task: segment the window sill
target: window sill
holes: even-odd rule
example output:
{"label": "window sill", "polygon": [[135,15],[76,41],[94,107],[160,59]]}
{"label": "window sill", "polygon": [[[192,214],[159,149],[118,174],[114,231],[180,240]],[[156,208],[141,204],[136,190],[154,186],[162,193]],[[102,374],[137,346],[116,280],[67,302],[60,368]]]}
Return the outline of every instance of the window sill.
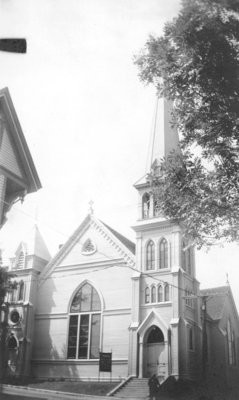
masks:
{"label": "window sill", "polygon": [[141,307],[148,308],[153,306],[160,307],[165,307],[171,305],[172,305],[172,301],[166,301],[164,302],[149,303],[145,304],[146,303],[141,304]]}

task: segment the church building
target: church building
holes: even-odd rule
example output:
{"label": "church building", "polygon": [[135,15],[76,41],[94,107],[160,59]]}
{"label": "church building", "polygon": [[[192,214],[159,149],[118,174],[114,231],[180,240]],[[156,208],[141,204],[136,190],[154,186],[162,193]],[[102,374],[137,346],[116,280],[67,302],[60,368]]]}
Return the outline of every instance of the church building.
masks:
{"label": "church building", "polygon": [[[112,380],[121,380],[130,376],[147,378],[155,374],[161,383],[171,376],[184,379],[201,379],[205,374],[223,379],[228,385],[239,378],[239,318],[229,285],[201,291],[196,276],[194,248],[184,242],[182,228],[161,215],[146,175],[135,184],[139,200],[138,218],[133,228],[136,235],[136,245],[96,217],[91,210],[68,240],[52,259],[37,226],[33,230],[30,237],[20,243],[9,267],[17,276],[18,288],[8,296],[9,307],[8,360],[8,374],[13,375],[32,375],[36,377],[83,379],[98,379],[100,352],[112,353]],[[170,104],[165,99],[157,110],[151,144],[148,171],[156,171],[161,159],[168,156],[171,151],[180,152],[177,130],[170,123]],[[106,380],[110,378],[109,372],[101,372],[100,377]]]}

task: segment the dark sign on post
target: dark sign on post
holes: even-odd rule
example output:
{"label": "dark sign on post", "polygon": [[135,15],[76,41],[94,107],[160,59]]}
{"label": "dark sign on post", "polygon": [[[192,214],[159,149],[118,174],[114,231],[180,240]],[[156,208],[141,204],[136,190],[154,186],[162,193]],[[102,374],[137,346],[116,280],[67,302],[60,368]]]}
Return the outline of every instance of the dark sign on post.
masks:
{"label": "dark sign on post", "polygon": [[100,352],[99,365],[99,371],[102,372],[111,372],[112,370],[112,353],[110,353]]}

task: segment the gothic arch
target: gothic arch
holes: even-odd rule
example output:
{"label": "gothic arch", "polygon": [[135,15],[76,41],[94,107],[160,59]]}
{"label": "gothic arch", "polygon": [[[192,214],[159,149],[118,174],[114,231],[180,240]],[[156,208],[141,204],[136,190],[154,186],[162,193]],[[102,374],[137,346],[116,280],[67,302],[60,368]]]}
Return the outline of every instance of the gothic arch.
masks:
{"label": "gothic arch", "polygon": [[156,247],[155,243],[153,239],[149,238],[146,243],[144,248],[145,254],[145,270],[155,270],[156,268]]}
{"label": "gothic arch", "polygon": [[87,279],[86,279],[80,283],[75,289],[72,293],[68,303],[67,312],[68,314],[70,311],[71,305],[74,298],[76,294],[85,284],[89,284],[90,285],[95,289],[99,296],[101,304],[101,311],[103,312],[105,307],[104,300],[101,292],[95,283]]}

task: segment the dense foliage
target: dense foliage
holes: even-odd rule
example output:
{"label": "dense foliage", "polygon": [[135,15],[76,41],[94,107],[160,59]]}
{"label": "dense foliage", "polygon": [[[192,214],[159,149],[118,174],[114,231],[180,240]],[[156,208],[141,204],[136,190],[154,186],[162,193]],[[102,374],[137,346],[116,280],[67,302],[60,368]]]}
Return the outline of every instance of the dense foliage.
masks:
{"label": "dense foliage", "polygon": [[168,217],[184,224],[186,235],[199,246],[209,245],[222,238],[228,241],[233,241],[239,238],[239,127],[239,0],[184,0],[178,17],[165,25],[164,34],[158,38],[150,36],[144,48],[135,60],[140,70],[140,77],[144,82],[154,84],[158,94],[174,101],[174,114],[173,119],[177,125],[180,136],[182,151],[181,157],[171,155],[169,160],[164,160],[161,169],[162,178],[150,176],[153,188],[160,199],[161,208]]}

